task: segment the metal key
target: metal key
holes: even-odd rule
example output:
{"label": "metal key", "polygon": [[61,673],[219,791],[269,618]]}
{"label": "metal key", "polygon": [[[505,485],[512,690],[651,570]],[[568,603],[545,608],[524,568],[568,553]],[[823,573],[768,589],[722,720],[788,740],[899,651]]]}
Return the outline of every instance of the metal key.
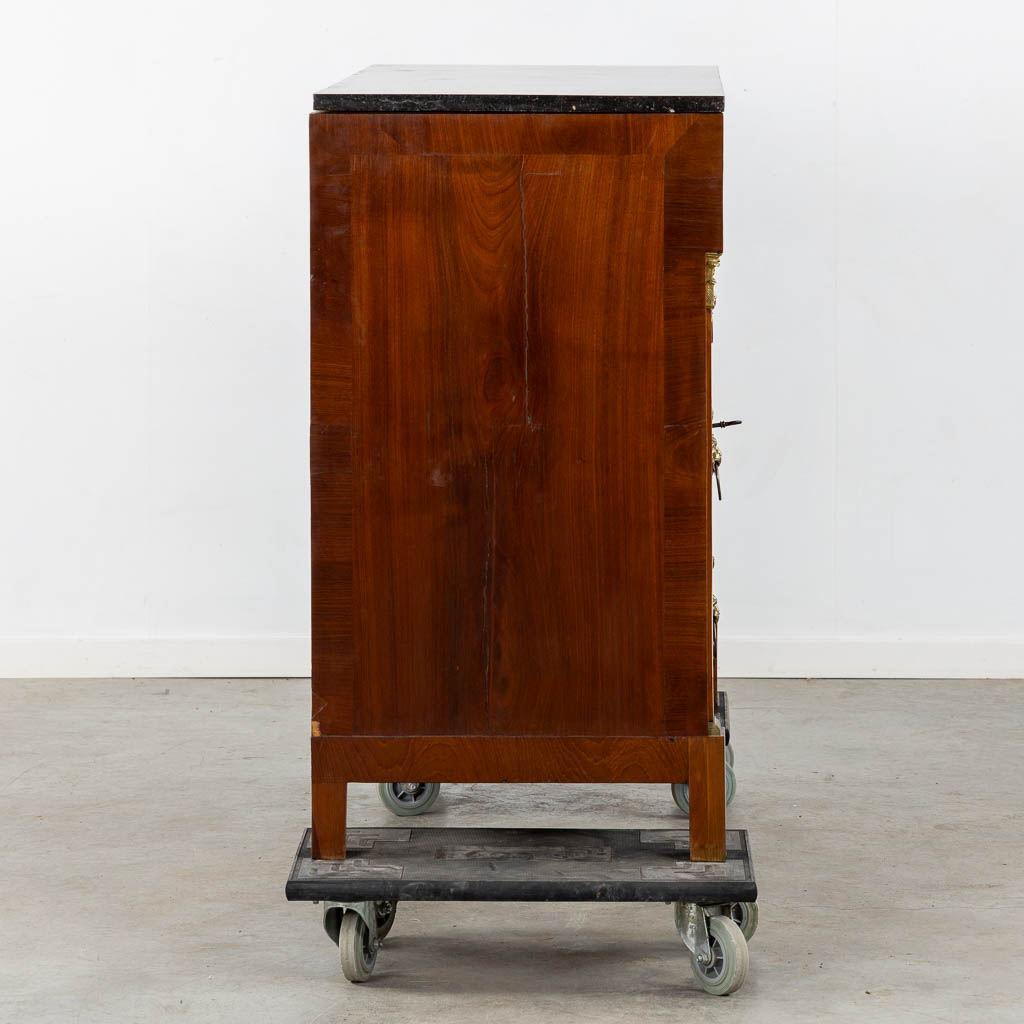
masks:
{"label": "metal key", "polygon": [[718,500],[722,500],[722,493],[720,481],[719,468],[722,461],[722,453],[716,438],[712,435],[711,443],[712,461],[713,471],[715,478],[718,496]]}
{"label": "metal key", "polygon": [[[715,477],[718,499],[722,501],[722,494],[719,470],[722,460],[722,452],[713,434],[712,437],[712,460],[713,472]],[[717,429],[728,427],[741,424],[743,420],[725,420],[712,422],[712,428]]]}

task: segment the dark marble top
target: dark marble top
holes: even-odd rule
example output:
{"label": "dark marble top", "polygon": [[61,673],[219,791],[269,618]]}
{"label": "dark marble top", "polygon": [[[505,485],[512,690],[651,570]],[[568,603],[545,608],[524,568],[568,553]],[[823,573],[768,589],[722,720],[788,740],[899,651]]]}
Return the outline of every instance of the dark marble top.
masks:
{"label": "dark marble top", "polygon": [[724,110],[724,95],[716,66],[589,66],[373,65],[313,95],[315,111],[351,112],[578,113],[718,113]]}

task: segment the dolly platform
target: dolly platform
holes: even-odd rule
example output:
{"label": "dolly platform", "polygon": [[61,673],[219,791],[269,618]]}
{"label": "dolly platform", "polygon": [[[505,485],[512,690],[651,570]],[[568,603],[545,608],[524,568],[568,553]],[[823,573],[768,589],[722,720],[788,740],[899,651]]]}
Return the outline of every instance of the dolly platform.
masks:
{"label": "dolly platform", "polygon": [[310,829],[305,832],[285,888],[288,900],[324,901],[324,928],[339,947],[343,973],[352,982],[369,980],[380,945],[394,921],[398,903],[403,900],[673,902],[676,927],[688,951],[695,976],[706,991],[724,996],[742,986],[749,964],[748,942],[757,927],[757,891],[746,831],[727,830],[727,856],[724,862],[690,861],[688,829],[558,829],[400,828],[355,828],[348,831],[348,858],[334,861],[312,859]]}

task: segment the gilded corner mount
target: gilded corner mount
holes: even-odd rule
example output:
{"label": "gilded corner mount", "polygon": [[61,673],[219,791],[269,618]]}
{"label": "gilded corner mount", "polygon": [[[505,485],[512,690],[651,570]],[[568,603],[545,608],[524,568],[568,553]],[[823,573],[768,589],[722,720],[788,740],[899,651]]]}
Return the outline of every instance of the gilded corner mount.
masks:
{"label": "gilded corner mount", "polygon": [[705,253],[705,304],[707,309],[714,309],[716,304],[715,285],[716,287],[715,274],[721,258],[721,253]]}

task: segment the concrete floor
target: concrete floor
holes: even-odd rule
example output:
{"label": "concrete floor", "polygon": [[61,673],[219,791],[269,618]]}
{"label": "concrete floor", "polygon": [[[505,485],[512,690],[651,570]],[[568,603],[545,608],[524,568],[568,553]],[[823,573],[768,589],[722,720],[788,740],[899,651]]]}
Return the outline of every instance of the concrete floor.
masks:
{"label": "concrete floor", "polygon": [[[1024,944],[1018,939],[1024,902],[1024,803],[1020,791],[1024,682],[736,681],[729,684],[739,786],[729,825],[750,829],[760,890],[761,923],[745,988],[719,1000],[698,991],[665,905],[521,904],[403,904],[369,985],[347,984],[313,906],[284,902],[283,883],[308,813],[307,682],[302,680],[0,681],[0,1021],[23,1023],[163,1020],[308,1022],[713,1021],[746,1022],[899,1021],[1024,1022]],[[678,821],[667,787],[450,786],[423,824],[674,827]],[[353,786],[348,815],[352,824],[393,824],[369,786]]]}

